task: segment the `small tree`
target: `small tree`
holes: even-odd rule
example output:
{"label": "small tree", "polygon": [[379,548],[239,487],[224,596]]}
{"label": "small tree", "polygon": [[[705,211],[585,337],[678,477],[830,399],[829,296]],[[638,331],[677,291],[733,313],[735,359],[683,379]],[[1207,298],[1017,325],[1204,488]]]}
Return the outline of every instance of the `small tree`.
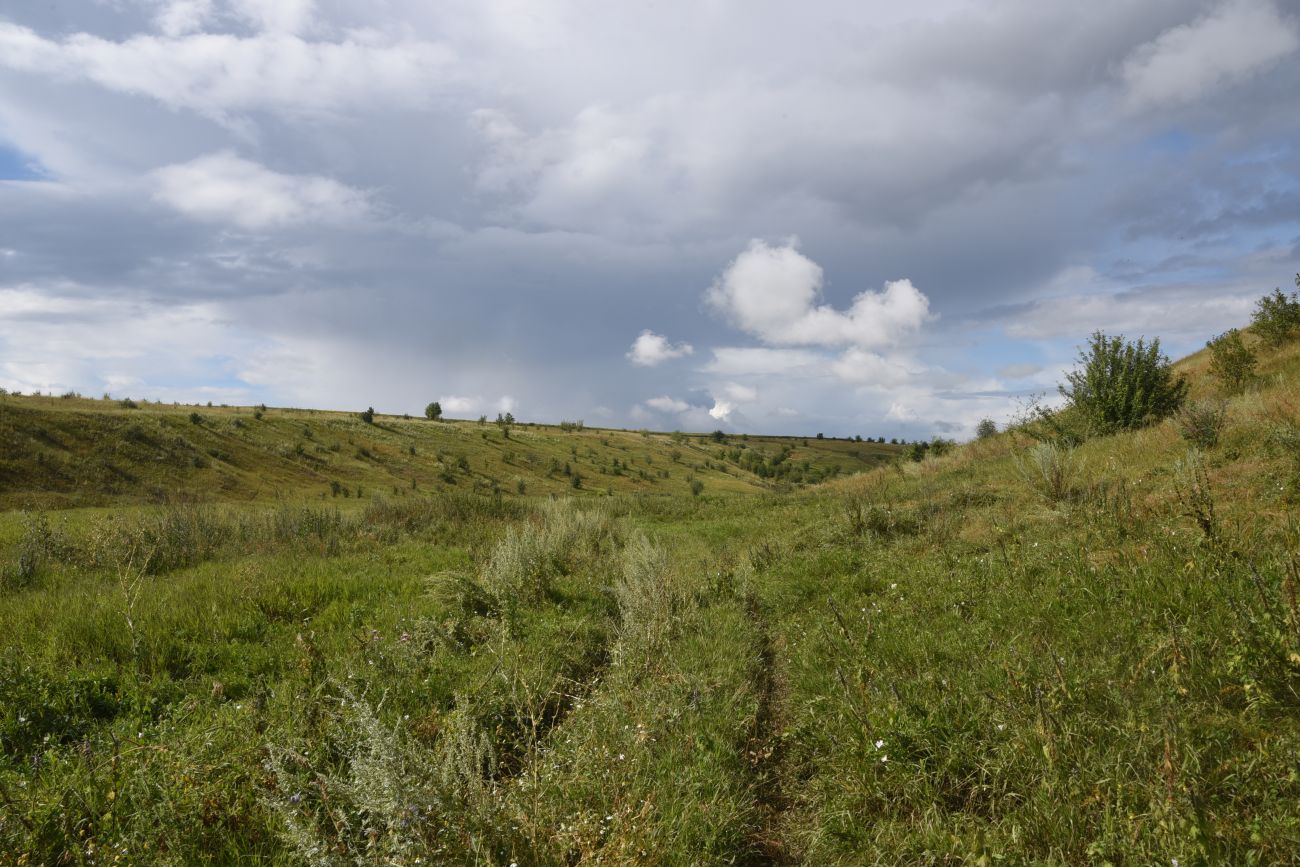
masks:
{"label": "small tree", "polygon": [[436,421],[441,419],[442,413],[442,408],[439,401],[435,401],[428,404],[425,409],[425,416],[427,419]]}
{"label": "small tree", "polygon": [[1208,341],[1207,345],[1211,353],[1210,372],[1231,392],[1239,391],[1253,378],[1256,358],[1253,352],[1245,345],[1239,330],[1234,328]]}
{"label": "small tree", "polygon": [[979,421],[976,427],[975,432],[977,439],[986,439],[993,436],[997,433],[997,425],[992,419],[984,418]]}
{"label": "small tree", "polygon": [[1058,388],[1090,433],[1107,434],[1139,427],[1168,416],[1177,410],[1186,398],[1188,384],[1185,379],[1174,374],[1169,358],[1161,354],[1159,340],[1154,338],[1148,345],[1142,337],[1135,343],[1128,342],[1120,335],[1110,337],[1097,330],[1079,356],[1081,367],[1066,375],[1067,382]]}
{"label": "small tree", "polygon": [[[1276,288],[1272,293],[1263,297],[1257,301],[1252,323],[1255,333],[1269,346],[1276,347],[1291,338],[1300,327],[1300,300],[1294,292],[1288,295]],[[1300,288],[1300,273],[1296,277],[1296,285]]]}
{"label": "small tree", "polygon": [[374,424],[374,412],[373,407],[368,407],[367,409],[359,414],[360,419],[367,424]]}

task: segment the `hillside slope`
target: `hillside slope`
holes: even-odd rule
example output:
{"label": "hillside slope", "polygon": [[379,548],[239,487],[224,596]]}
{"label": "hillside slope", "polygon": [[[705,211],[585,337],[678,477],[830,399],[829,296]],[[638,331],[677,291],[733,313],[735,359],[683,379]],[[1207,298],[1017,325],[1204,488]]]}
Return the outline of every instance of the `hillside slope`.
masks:
{"label": "hillside slope", "polygon": [[[512,864],[1292,864],[1300,846],[1300,345],[1261,353],[1260,375],[1241,395],[1222,395],[1196,355],[1183,361],[1199,405],[1178,418],[1072,447],[1042,447],[1020,430],[807,488],[740,496],[678,496],[489,497],[462,483],[429,494],[367,499],[351,511],[308,501],[266,508],[182,503],[23,519],[0,561],[0,858],[22,863]],[[590,438],[612,458],[647,440],[637,433],[538,431],[554,451]],[[312,429],[345,442],[359,421]],[[722,460],[710,441],[696,459]]]}
{"label": "hillside slope", "polygon": [[757,492],[781,483],[809,483],[871,468],[902,453],[902,446],[810,438],[731,436],[720,442],[708,436],[519,424],[510,426],[377,415],[369,425],[355,414],[319,411],[147,404],[126,409],[117,401],[9,395],[0,398],[0,509],[157,502],[180,495],[213,500],[266,501],[381,494],[398,496],[443,490],[503,491],[541,494],[571,491],[681,494],[698,478],[706,492]]}

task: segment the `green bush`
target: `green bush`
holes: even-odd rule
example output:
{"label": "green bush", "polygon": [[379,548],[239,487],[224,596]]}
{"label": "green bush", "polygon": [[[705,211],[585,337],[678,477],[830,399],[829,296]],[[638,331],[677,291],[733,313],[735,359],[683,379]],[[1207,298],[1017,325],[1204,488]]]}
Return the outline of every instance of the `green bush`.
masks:
{"label": "green bush", "polygon": [[435,401],[428,404],[425,409],[425,417],[430,420],[439,420],[442,415],[442,408],[439,401]]}
{"label": "green bush", "polygon": [[977,425],[975,431],[977,439],[986,439],[993,436],[997,433],[997,425],[991,418],[983,418]]}
{"label": "green bush", "polygon": [[374,424],[374,411],[372,407],[368,407],[367,409],[359,414],[360,419],[367,424]]}
{"label": "green bush", "polygon": [[[1271,294],[1266,295],[1257,301],[1252,323],[1255,333],[1269,346],[1276,347],[1288,340],[1300,329],[1300,300],[1294,292],[1288,296],[1279,289],[1275,289]],[[1300,287],[1300,273],[1296,277],[1296,285]]]}
{"label": "green bush", "polygon": [[1069,408],[1077,414],[1089,433],[1105,435],[1144,426],[1175,413],[1185,400],[1188,387],[1186,380],[1173,372],[1169,359],[1161,353],[1159,339],[1147,343],[1141,338],[1135,343],[1127,342],[1122,335],[1110,337],[1097,330],[1079,356],[1081,367],[1067,374],[1067,382],[1058,388],[1069,403]]}
{"label": "green bush", "polygon": [[1245,345],[1239,330],[1234,328],[1208,341],[1207,345],[1211,353],[1210,372],[1229,392],[1237,392],[1246,386],[1254,376],[1256,358],[1253,352]]}

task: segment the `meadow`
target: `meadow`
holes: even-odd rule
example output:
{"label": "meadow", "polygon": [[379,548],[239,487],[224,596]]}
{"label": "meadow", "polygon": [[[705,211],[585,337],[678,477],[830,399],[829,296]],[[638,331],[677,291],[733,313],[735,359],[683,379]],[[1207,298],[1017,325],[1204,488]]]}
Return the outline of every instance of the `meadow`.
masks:
{"label": "meadow", "polygon": [[1192,389],[1180,413],[1134,430],[1077,441],[1050,437],[1038,421],[911,461],[903,447],[845,440],[694,435],[429,420],[278,409],[182,407],[54,397],[0,397],[0,748],[0,864],[1282,864],[1300,862],[1300,346],[1266,347],[1247,334],[1260,362],[1248,384],[1226,388],[1205,351],[1177,363]]}

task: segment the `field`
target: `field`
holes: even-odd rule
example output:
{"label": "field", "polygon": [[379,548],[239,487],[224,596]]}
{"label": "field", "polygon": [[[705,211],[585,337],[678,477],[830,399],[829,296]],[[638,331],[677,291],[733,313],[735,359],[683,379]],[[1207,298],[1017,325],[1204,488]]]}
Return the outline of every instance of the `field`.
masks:
{"label": "field", "polygon": [[276,409],[180,407],[15,396],[0,399],[0,643],[0,864],[95,864],[1283,864],[1300,859],[1300,353],[1295,345],[1261,354],[1259,377],[1241,395],[1220,394],[1201,354],[1182,361],[1199,407],[1223,411],[1209,439],[1188,413],[1133,432],[1051,449],[1014,430],[911,462],[900,447],[837,440],[726,437],[453,422]]}

